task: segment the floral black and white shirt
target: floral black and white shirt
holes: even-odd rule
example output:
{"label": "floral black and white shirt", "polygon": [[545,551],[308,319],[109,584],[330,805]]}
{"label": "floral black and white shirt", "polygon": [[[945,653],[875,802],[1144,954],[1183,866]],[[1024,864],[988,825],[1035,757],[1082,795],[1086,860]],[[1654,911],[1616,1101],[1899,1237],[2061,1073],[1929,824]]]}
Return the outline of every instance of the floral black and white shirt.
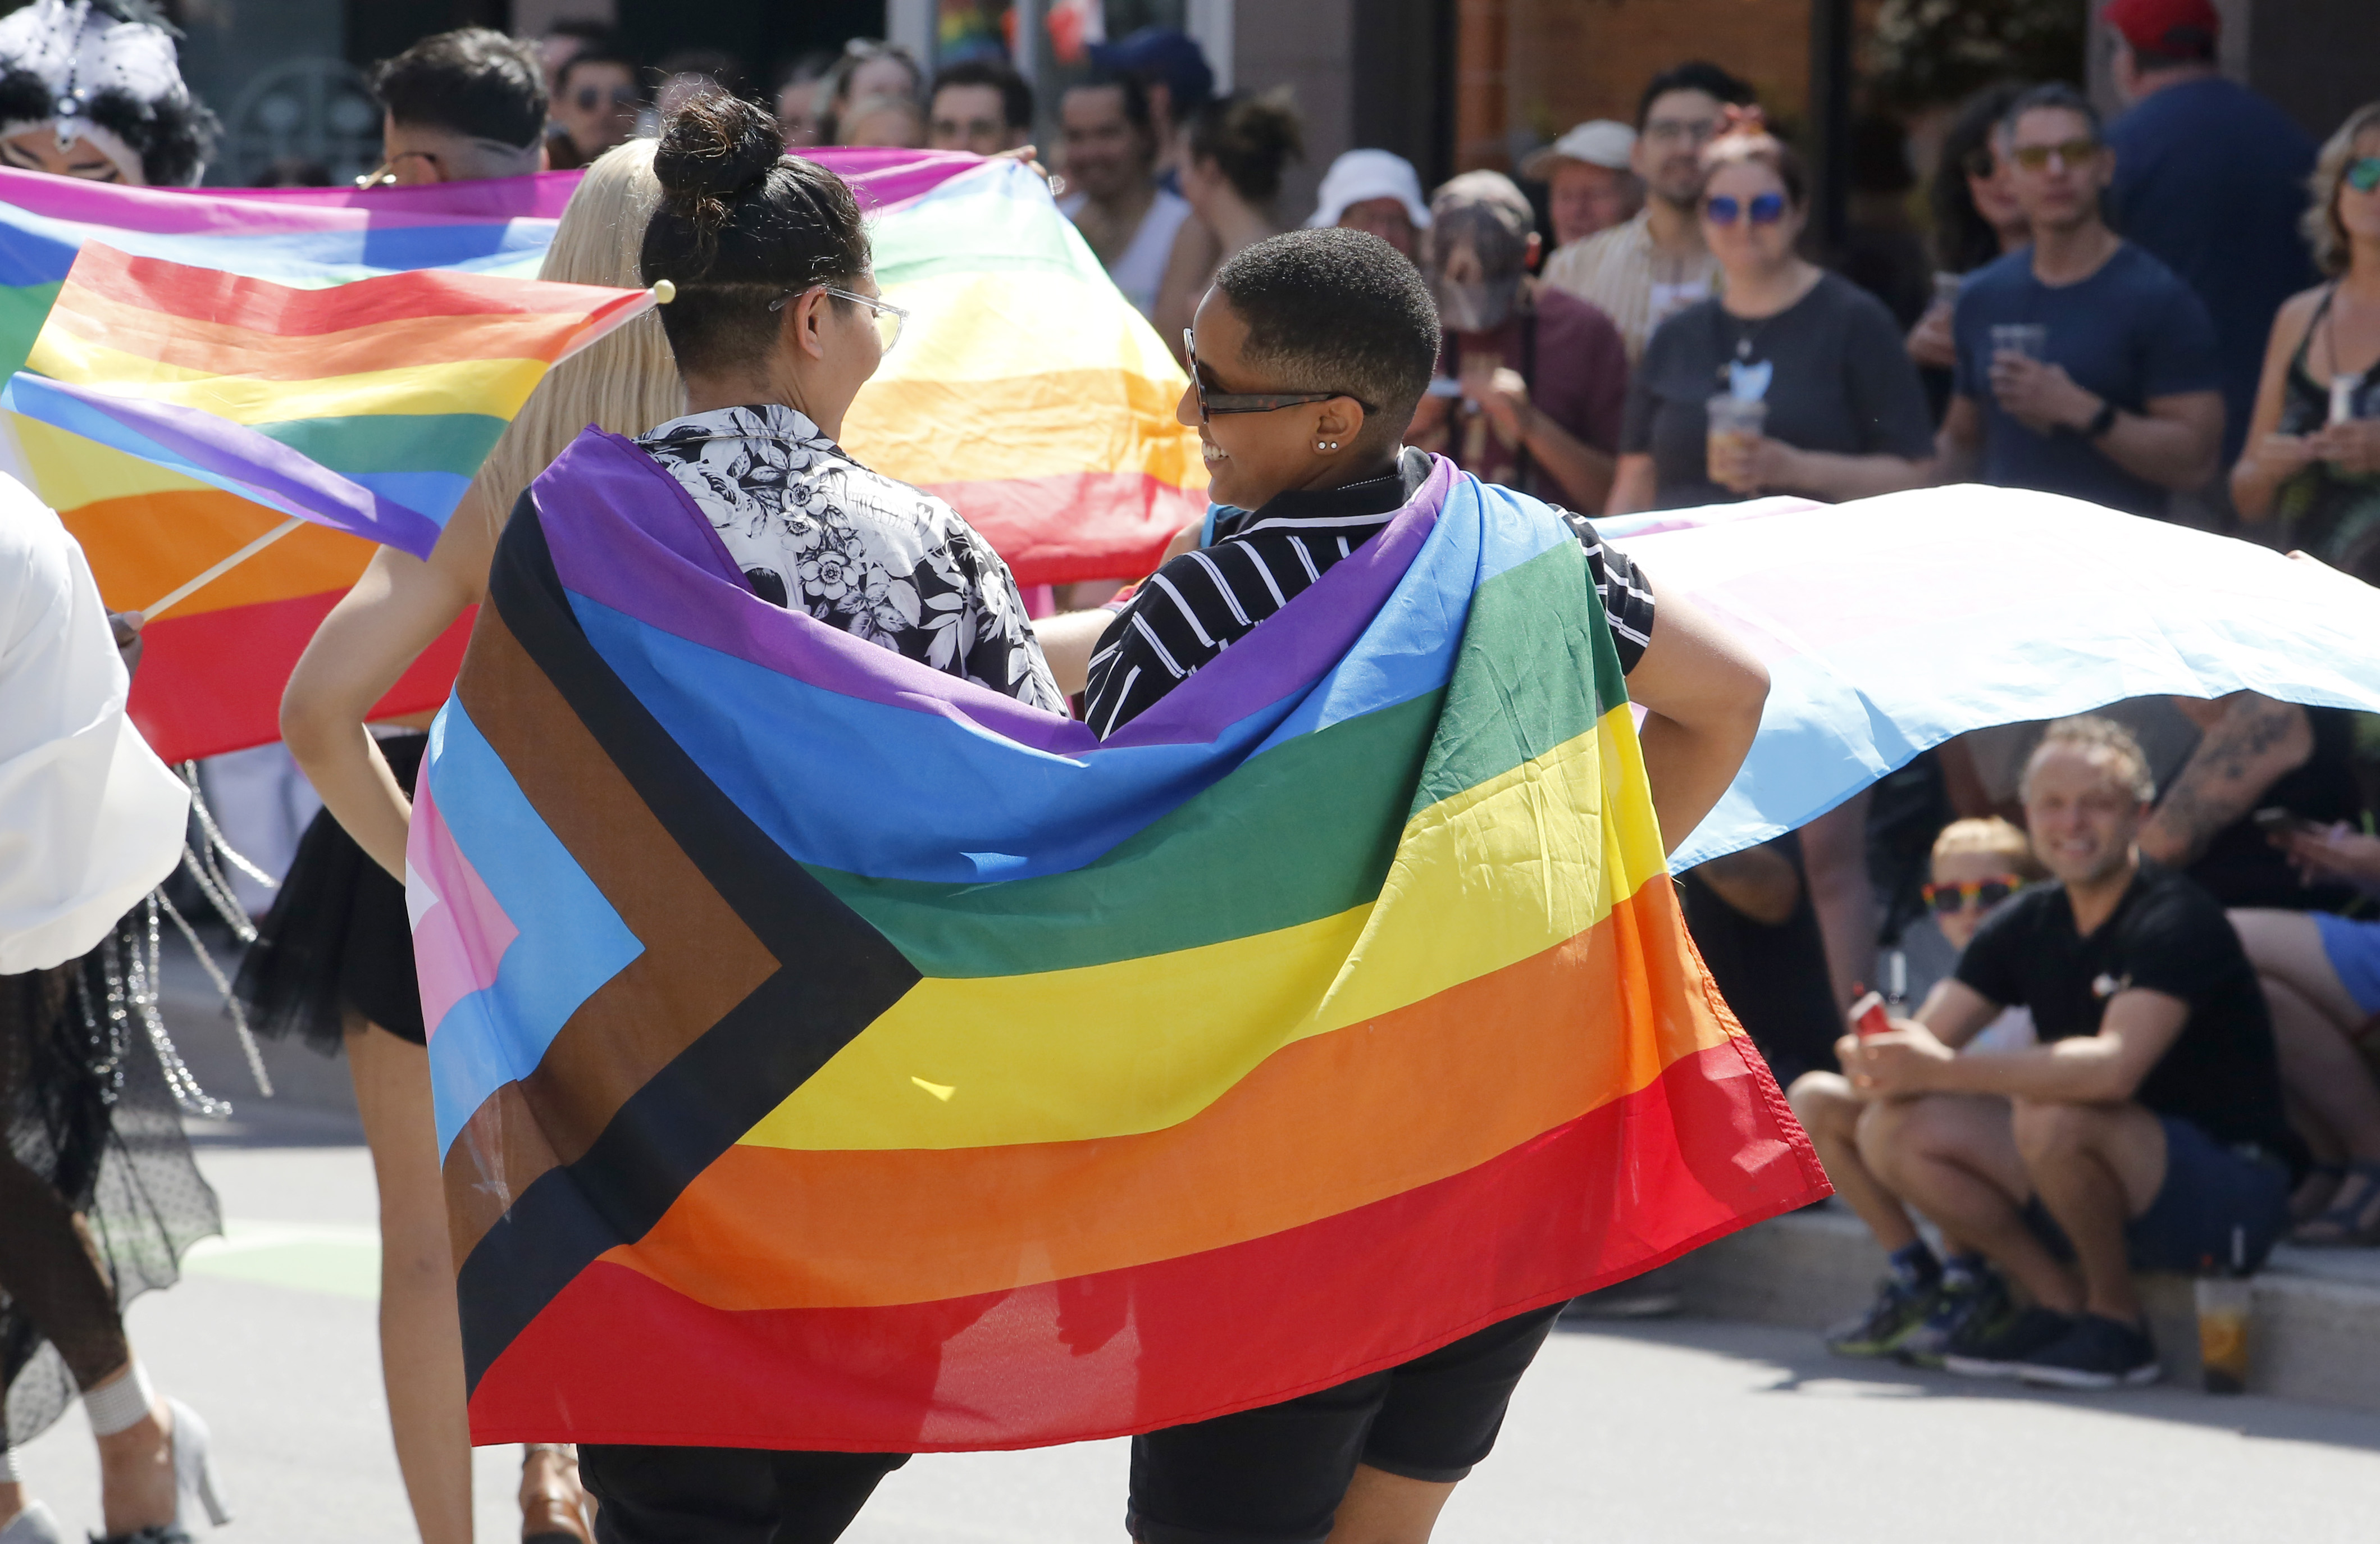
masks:
{"label": "floral black and white shirt", "polygon": [[1004,561],[947,503],[858,465],[803,414],[781,404],[720,408],[663,422],[636,442],[676,479],[706,516],[757,594],[889,650],[1044,710],[1062,713],[1068,710],[1031,628],[1021,594]]}

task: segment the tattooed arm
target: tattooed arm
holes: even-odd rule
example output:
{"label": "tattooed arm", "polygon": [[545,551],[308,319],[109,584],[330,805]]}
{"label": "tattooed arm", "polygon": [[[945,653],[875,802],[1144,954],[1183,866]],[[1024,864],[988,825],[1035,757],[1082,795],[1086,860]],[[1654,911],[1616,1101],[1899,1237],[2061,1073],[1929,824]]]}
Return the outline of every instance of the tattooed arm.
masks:
{"label": "tattooed arm", "polygon": [[2186,704],[2204,729],[2201,741],[2142,832],[2139,845],[2143,854],[2171,868],[2185,868],[2203,855],[2216,834],[2254,810],[2274,783],[2312,758],[2313,748],[2313,727],[2304,708],[2241,691],[2213,704]]}

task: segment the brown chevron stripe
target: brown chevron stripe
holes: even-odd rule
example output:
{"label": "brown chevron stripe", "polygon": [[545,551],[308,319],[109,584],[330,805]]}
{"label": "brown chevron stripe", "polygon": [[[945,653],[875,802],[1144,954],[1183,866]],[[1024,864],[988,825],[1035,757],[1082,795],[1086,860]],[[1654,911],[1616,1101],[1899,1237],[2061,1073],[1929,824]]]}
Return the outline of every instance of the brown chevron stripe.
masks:
{"label": "brown chevron stripe", "polygon": [[779,963],[670,836],[492,607],[482,607],[456,689],[463,705],[540,816],[641,942],[644,951],[577,1008],[528,1078],[502,1089],[471,1116],[447,1158],[444,1175],[455,1260],[459,1264],[538,1175],[582,1156],[628,1099],[773,973]]}

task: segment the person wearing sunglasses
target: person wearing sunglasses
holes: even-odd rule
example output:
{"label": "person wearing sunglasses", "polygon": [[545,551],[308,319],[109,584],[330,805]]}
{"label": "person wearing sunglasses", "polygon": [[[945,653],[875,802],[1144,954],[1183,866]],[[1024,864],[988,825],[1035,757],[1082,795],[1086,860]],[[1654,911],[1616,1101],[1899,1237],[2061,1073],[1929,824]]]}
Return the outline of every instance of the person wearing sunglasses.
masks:
{"label": "person wearing sunglasses", "polygon": [[549,125],[548,150],[552,170],[585,168],[607,150],[633,137],[644,102],[638,62],[614,44],[604,43],[589,46],[562,65],[551,106],[552,122]]}
{"label": "person wearing sunglasses", "polygon": [[549,103],[540,61],[533,46],[485,28],[469,28],[428,37],[373,67],[369,84],[384,113],[382,161],[356,181],[358,188],[503,178],[536,174],[547,167],[545,131]]}
{"label": "person wearing sunglasses", "polygon": [[2114,167],[2095,106],[2070,85],[2034,87],[2014,102],[2004,118],[2014,188],[2031,228],[2031,243],[1970,276],[1961,289],[1954,325],[1958,363],[1939,450],[1943,478],[2060,493],[2126,512],[2166,518],[2173,494],[2204,488],[2216,470],[2224,417],[2216,336],[2204,304],[2168,267],[2108,227],[2101,204]]}
{"label": "person wearing sunglasses", "polygon": [[[1921,384],[1903,347],[1900,324],[1880,300],[1801,257],[1796,249],[1807,217],[1809,183],[1799,155],[1766,130],[1755,109],[1736,111],[1730,128],[1704,150],[1703,233],[1725,276],[1723,294],[1683,310],[1658,327],[1629,385],[1618,473],[1605,513],[1725,503],[1766,492],[1791,492],[1834,501],[1917,487],[1928,480],[1932,433]],[[1715,398],[1765,410],[1760,427],[1712,435],[1710,405]]]}
{"label": "person wearing sunglasses", "polygon": [[[1936,1367],[1960,1329],[2007,1314],[2006,1284],[1983,1258],[1952,1236],[1938,1256],[1919,1234],[1908,1208],[1864,1161],[1859,1143],[1860,1118],[1870,1104],[1839,1071],[1805,1072],[1791,1083],[1787,1094],[1838,1192],[1888,1253],[1889,1269],[1866,1309],[1825,1332],[1824,1341],[1838,1356],[1896,1358]],[[1963,952],[1988,913],[2044,874],[2023,831],[1998,817],[1954,821],[1937,836],[1924,895],[1933,922],[1953,952]],[[2017,1049],[2034,1042],[2031,1014],[2014,1005],[1959,1046],[1967,1055]]]}
{"label": "person wearing sunglasses", "polygon": [[2303,223],[2326,281],[2289,298],[2274,322],[2244,454],[2231,471],[2231,490],[2238,511],[2250,522],[2278,527],[2277,540],[2368,580],[2380,579],[2380,102],[2358,108],[2323,147],[2312,180],[2313,198]]}

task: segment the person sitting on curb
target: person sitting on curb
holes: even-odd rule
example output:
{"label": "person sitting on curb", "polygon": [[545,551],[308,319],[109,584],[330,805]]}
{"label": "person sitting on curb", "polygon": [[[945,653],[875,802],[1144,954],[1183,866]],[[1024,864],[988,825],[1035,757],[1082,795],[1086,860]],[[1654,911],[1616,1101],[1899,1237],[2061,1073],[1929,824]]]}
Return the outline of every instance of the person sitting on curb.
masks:
{"label": "person sitting on curb", "polygon": [[[1951,1339],[1969,1322],[1995,1321],[2009,1312],[2010,1299],[2004,1281],[1982,1256],[1949,1235],[1939,1257],[1920,1234],[1906,1205],[1863,1162],[1858,1146],[1861,1117],[1875,1106],[1840,1072],[1813,1069],[1793,1080],[1787,1098],[1815,1145],[1837,1193],[1888,1252],[1890,1270],[1870,1307],[1824,1336],[1829,1350],[1849,1356],[1897,1356],[1916,1365],[1938,1367]],[[2023,832],[1999,818],[1954,821],[1936,838],[1925,896],[1944,939],[1962,953],[1990,911],[2044,874]],[[2013,1005],[1961,1043],[1940,1036],[1964,1054],[2029,1046],[2036,1042],[2031,1015]]]}
{"label": "person sitting on curb", "polygon": [[[2137,842],[2155,791],[2145,760],[2131,733],[2108,720],[2084,716],[2054,723],[2028,762],[2021,788],[2034,851],[2055,880],[2012,899],[1981,925],[1951,978],[1936,986],[1914,1019],[1894,1018],[1888,1032],[1839,1041],[1838,1056],[1871,1108],[1859,1122],[1860,1156],[1886,1186],[2010,1275],[2033,1298],[2029,1307],[1962,1331],[1945,1350],[1949,1371],[2082,1389],[2151,1383],[2161,1371],[2131,1271],[2254,1268],[2283,1232],[2303,1153],[2285,1121],[2273,1033],[2256,975],[2218,905],[2193,882],[2142,858]],[[2008,1006],[2029,1008],[2041,1043],[2030,1049],[1978,1057],[1954,1050]]]}
{"label": "person sitting on curb", "polygon": [[[2380,1246],[2380,1073],[2372,1057],[2371,1030],[2380,1016],[2380,920],[2352,919],[2329,911],[2233,909],[2230,919],[2261,979],[2275,1027],[2284,1084],[2293,1100],[2292,1116],[2319,1160],[2299,1199],[2301,1222],[2290,1241],[2312,1246]],[[2345,826],[2305,824],[2285,832],[2278,842],[2310,883],[2345,881],[2368,897],[2380,894],[2380,839]]]}

